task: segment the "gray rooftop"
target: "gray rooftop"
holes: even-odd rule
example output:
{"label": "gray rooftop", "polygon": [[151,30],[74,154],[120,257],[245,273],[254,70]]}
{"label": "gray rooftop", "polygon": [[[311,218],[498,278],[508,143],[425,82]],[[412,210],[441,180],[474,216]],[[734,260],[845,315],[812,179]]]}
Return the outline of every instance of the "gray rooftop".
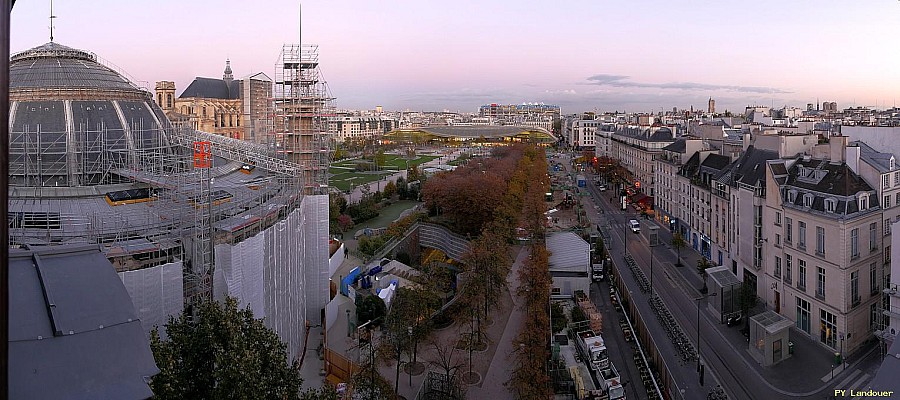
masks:
{"label": "gray rooftop", "polygon": [[708,268],[706,271],[709,277],[717,286],[721,287],[725,287],[737,285],[741,285],[741,281],[732,273],[728,267],[721,266],[717,267]]}
{"label": "gray rooftop", "polygon": [[130,298],[113,267],[96,246],[56,246],[51,248],[36,250],[12,250],[10,254],[9,361],[11,398],[126,399],[145,399],[152,396],[148,383],[149,378],[158,373],[144,330],[136,314]]}
{"label": "gray rooftop", "polygon": [[590,245],[580,237],[572,232],[556,232],[547,236],[546,241],[546,248],[551,253],[549,257],[549,269],[552,271],[559,271],[582,272],[586,271],[590,263]]}
{"label": "gray rooftop", "polygon": [[890,153],[880,152],[865,143],[861,141],[854,141],[849,143],[849,145],[854,145],[860,148],[860,160],[870,165],[881,173],[891,172],[890,160],[895,156]]}
{"label": "gray rooftop", "polygon": [[793,322],[781,315],[771,310],[768,310],[764,312],[750,317],[751,321],[755,322],[765,329],[767,333],[774,334],[782,331],[782,330],[790,328],[793,324]]}
{"label": "gray rooftop", "polygon": [[97,57],[91,53],[67,47],[53,42],[42,45],[13,55],[10,60],[10,90],[40,88],[82,88],[105,89],[118,89],[130,91],[141,91],[137,87],[117,72],[97,62]]}
{"label": "gray rooftop", "polygon": [[543,131],[539,128],[514,126],[490,126],[433,126],[421,128],[422,131],[438,136],[443,137],[477,138],[481,137],[488,138],[498,138],[509,137],[525,133],[531,131]]}

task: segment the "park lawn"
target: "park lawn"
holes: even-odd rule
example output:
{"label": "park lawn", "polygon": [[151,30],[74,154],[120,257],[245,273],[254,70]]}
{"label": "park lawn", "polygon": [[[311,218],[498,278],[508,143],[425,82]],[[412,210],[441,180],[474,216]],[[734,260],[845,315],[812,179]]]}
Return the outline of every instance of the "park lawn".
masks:
{"label": "park lawn", "polygon": [[[344,192],[349,191],[351,184],[355,187],[380,180],[384,176],[389,175],[397,171],[402,171],[406,166],[406,161],[400,156],[397,155],[385,154],[385,165],[383,171],[373,172],[360,172],[355,170],[355,164],[357,160],[351,160],[332,163],[329,169],[329,184],[334,187]],[[415,159],[409,161],[409,164],[417,166],[440,157],[429,155],[420,155]]]}
{"label": "park lawn", "polygon": [[353,229],[357,231],[366,228],[376,228],[387,227],[390,223],[399,218],[400,214],[404,211],[414,207],[421,203],[411,200],[400,200],[395,203],[381,209],[378,216],[354,226]]}
{"label": "park lawn", "polygon": [[330,186],[337,188],[343,192],[348,192],[352,183],[354,187],[377,181],[388,175],[392,174],[395,171],[384,171],[377,173],[342,172],[329,176],[329,182]]}

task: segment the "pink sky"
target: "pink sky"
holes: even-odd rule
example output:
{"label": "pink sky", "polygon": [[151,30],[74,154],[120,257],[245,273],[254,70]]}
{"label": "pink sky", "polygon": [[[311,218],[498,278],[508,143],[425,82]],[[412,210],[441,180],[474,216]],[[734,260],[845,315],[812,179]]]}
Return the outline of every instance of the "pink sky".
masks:
{"label": "pink sky", "polygon": [[[891,107],[900,91],[900,56],[894,47],[900,31],[900,1],[874,0],[861,4],[846,2],[719,1],[693,6],[671,1],[568,1],[560,4],[544,1],[465,1],[443,2],[400,0],[384,2],[316,0],[303,3],[303,43],[319,43],[322,71],[340,108],[369,109],[381,104],[387,109],[476,111],[479,104],[537,102],[560,104],[565,112],[600,110],[657,111],[661,109],[705,107],[707,97],[715,97],[719,108],[737,110],[751,104],[804,106],[809,102],[837,100],[839,107],[857,105]],[[88,2],[56,1],[56,42],[94,52],[149,86],[159,80],[173,80],[182,91],[195,76],[221,77],[225,59],[229,57],[236,77],[260,71],[272,76],[281,45],[300,41],[298,2],[270,1],[256,5],[232,0],[131,2],[100,0]],[[14,53],[49,41],[49,1],[18,1],[12,15],[12,48]]]}

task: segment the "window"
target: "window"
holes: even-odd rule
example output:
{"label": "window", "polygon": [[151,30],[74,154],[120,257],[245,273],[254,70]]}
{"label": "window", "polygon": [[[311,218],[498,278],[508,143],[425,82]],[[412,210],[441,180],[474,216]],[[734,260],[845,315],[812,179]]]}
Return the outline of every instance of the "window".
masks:
{"label": "window", "polygon": [[890,195],[885,195],[884,198],[884,203],[883,201],[884,208],[889,208],[891,203],[890,200]]}
{"label": "window", "polygon": [[823,227],[816,227],[816,253],[821,255],[825,254],[825,231]]}
{"label": "window", "polygon": [[166,102],[167,108],[173,108],[173,101],[172,94],[167,94],[167,98]]}
{"label": "window", "polygon": [[805,249],[806,245],[806,223],[801,221],[798,221],[798,247],[802,249]]}
{"label": "window", "polygon": [[[895,186],[900,185],[900,173],[896,172],[894,174],[893,172],[894,178],[894,184]],[[891,169],[894,169],[895,165],[895,161],[892,157],[891,162]]]}
{"label": "window", "polygon": [[877,224],[878,223],[874,222],[869,224],[869,244],[870,252],[878,248],[876,240],[877,234]]}
{"label": "window", "polygon": [[803,201],[804,207],[811,207],[813,202],[814,196],[810,194],[805,194],[803,198]]}
{"label": "window", "polygon": [[776,233],[775,236],[775,245],[778,247],[782,246],[781,245],[781,235]]}
{"label": "window", "polygon": [[878,293],[879,287],[877,277],[877,263],[871,263],[869,268],[870,290],[870,295],[874,295]]}
{"label": "window", "polygon": [[791,218],[786,217],[785,220],[785,237],[784,241],[788,244],[792,243],[792,222]]}
{"label": "window", "polygon": [[[780,226],[781,226],[782,222],[782,216],[781,212],[776,212],[775,221],[775,225]],[[898,202],[899,205],[900,203],[900,194],[899,192],[897,196]]]}
{"label": "window", "polygon": [[824,299],[825,295],[825,269],[821,267],[817,267],[817,281],[816,296],[820,298]]}
{"label": "window", "polygon": [[858,239],[859,231],[858,227],[851,230],[851,258],[858,258],[859,256]]}
{"label": "window", "polygon": [[[895,196],[895,205],[896,205],[900,206],[900,193],[897,193]],[[898,172],[896,176],[900,176],[900,172],[899,174]]]}
{"label": "window", "polygon": [[796,298],[797,310],[796,325],[798,329],[802,330],[808,334],[810,331],[810,303],[807,301],[798,297]]}
{"label": "window", "polygon": [[792,190],[788,191],[788,202],[793,204],[794,203],[796,199],[797,191],[795,190]]}
{"label": "window", "polygon": [[883,227],[884,235],[886,236],[891,234],[891,230],[890,223],[891,225],[891,221],[888,217],[888,219],[886,219],[885,218]]}
{"label": "window", "polygon": [[889,188],[890,186],[889,176],[887,175],[883,175],[883,188]]}
{"label": "window", "polygon": [[891,260],[891,245],[886,245],[884,251],[884,263],[886,264],[890,264]]}
{"label": "window", "polygon": [[862,211],[868,209],[868,195],[865,194],[860,196],[859,201],[859,210]]}
{"label": "window", "polygon": [[852,271],[851,274],[850,285],[851,283],[851,298],[852,306],[859,305],[860,301],[859,288],[859,282],[858,271]]}
{"label": "window", "polygon": [[786,254],[785,257],[785,269],[784,282],[788,285],[792,283],[792,257],[790,254]]}
{"label": "window", "polygon": [[780,278],[781,276],[782,270],[781,272],[782,264],[782,260],[779,256],[775,256],[774,277],[776,278]]}
{"label": "window", "polygon": [[837,342],[836,316],[824,310],[820,310],[820,341],[831,348],[836,348]]}
{"label": "window", "polygon": [[835,212],[835,210],[837,202],[835,199],[825,199],[824,204],[825,204],[825,208],[827,212]]}
{"label": "window", "polygon": [[798,273],[797,288],[803,291],[807,290],[806,289],[806,264],[805,260],[798,259]]}

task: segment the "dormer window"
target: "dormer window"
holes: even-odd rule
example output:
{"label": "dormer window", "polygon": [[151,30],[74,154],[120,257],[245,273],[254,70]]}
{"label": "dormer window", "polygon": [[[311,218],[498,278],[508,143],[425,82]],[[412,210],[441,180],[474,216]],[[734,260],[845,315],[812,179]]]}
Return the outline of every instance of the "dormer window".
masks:
{"label": "dormer window", "polygon": [[892,156],[890,159],[889,163],[890,165],[890,170],[894,170],[895,168],[895,158]]}
{"label": "dormer window", "polygon": [[837,202],[836,199],[830,198],[829,199],[825,199],[824,203],[825,205],[825,210],[828,212],[835,212]]}
{"label": "dormer window", "polygon": [[803,197],[803,203],[804,207],[811,207],[813,202],[814,196],[811,194],[805,194]]}
{"label": "dormer window", "polygon": [[868,209],[868,194],[861,194],[858,201],[859,205],[859,210],[862,211]]}
{"label": "dormer window", "polygon": [[789,203],[794,203],[796,199],[798,192],[795,190],[789,190],[787,194],[787,198]]}

